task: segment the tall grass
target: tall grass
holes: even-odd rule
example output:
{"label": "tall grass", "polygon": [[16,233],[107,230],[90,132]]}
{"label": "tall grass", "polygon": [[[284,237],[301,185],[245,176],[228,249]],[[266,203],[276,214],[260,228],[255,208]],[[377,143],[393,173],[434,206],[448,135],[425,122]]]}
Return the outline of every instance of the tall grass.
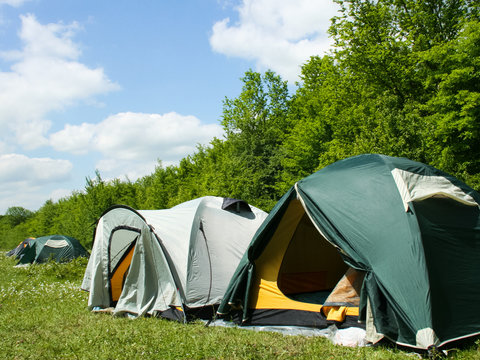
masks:
{"label": "tall grass", "polygon": [[[15,260],[0,255],[0,359],[229,359],[416,359],[419,355],[391,348],[374,347],[351,348],[334,345],[324,338],[296,336],[285,336],[277,333],[257,332],[234,328],[206,327],[201,323],[182,324],[155,318],[142,318],[134,320],[89,312],[87,308],[87,294],[79,289],[86,264],[86,259],[79,259],[67,264],[50,263],[22,268],[14,267]],[[480,359],[475,343],[467,350],[453,351],[450,357],[456,359]]]}

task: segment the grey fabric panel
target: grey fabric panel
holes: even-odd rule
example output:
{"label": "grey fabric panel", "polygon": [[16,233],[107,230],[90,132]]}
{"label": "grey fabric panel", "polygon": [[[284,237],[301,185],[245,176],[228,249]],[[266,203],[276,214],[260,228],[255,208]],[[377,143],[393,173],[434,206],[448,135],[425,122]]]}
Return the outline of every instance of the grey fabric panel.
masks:
{"label": "grey fabric panel", "polygon": [[180,282],[179,286],[184,290],[186,289],[187,268],[190,239],[192,228],[192,224],[195,218],[197,206],[200,201],[196,200],[192,200],[179,206],[165,210],[143,210],[139,212],[152,227],[164,246],[173,263]]}
{"label": "grey fabric panel", "polygon": [[200,205],[197,211],[197,218],[193,224],[188,273],[186,295],[187,307],[198,307],[220,303],[231,278],[254,234],[268,214],[251,206],[250,210],[242,210],[238,213],[226,211],[222,209],[223,198],[207,198]]}
{"label": "grey fabric panel", "polygon": [[143,232],[141,237],[137,241],[135,249],[128,274],[126,278],[122,293],[113,314],[129,313],[138,316],[150,315],[155,311],[164,311],[173,306],[181,306],[181,301],[178,295],[175,284],[168,267],[167,262],[161,248],[151,232]]}
{"label": "grey fabric panel", "polygon": [[88,300],[88,306],[91,310],[94,307],[99,307],[104,308],[110,306],[110,301],[108,289],[108,283],[105,277],[104,268],[108,266],[103,257],[104,249],[107,244],[103,239],[104,235],[104,218],[101,218],[97,224],[95,240],[92,249],[91,255],[88,262],[81,287],[82,289],[90,292]]}
{"label": "grey fabric panel", "polygon": [[125,253],[129,248],[132,243],[139,235],[139,231],[133,231],[130,229],[119,227],[121,228],[114,229],[114,232],[110,234],[111,239],[110,250],[110,257],[109,270],[111,274],[120,261]]}

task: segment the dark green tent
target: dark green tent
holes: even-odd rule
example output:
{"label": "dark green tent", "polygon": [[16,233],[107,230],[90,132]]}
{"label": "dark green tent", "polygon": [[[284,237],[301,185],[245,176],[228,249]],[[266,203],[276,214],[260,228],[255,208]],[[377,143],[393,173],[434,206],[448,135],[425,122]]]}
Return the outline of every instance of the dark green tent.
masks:
{"label": "dark green tent", "polygon": [[29,237],[20,242],[15,248],[11,250],[6,253],[6,256],[15,256],[23,249],[28,246],[29,242],[33,240],[35,238]]}
{"label": "dark green tent", "polygon": [[16,255],[19,260],[19,264],[38,263],[46,262],[51,259],[59,262],[68,261],[81,256],[88,257],[88,253],[79,242],[76,238],[63,235],[49,235],[30,240],[27,246],[20,250],[20,252]]}
{"label": "dark green tent", "polygon": [[[281,199],[257,232],[231,280],[218,311],[223,316],[240,313],[243,324],[325,326],[334,320],[340,325],[359,321],[366,324],[367,340],[375,342],[385,337],[398,344],[421,349],[444,346],[452,341],[480,334],[480,312],[477,305],[480,300],[480,195],[459,180],[432,167],[406,159],[375,155],[361,155],[337,162],[296,183]],[[357,302],[352,298],[331,300],[335,284],[350,279],[351,271],[361,274]],[[313,300],[301,295],[313,294],[315,290],[323,291],[322,300]]]}

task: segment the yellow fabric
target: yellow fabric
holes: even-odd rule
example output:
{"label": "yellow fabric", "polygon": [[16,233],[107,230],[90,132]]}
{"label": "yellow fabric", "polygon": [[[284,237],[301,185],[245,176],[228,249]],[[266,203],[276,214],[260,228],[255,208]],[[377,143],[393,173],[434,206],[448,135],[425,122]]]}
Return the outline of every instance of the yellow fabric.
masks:
{"label": "yellow fabric", "polygon": [[256,280],[264,279],[268,281],[277,281],[282,261],[291,239],[293,236],[297,226],[305,212],[301,204],[298,200],[293,200],[289,205],[284,215],[271,240],[266,247],[259,258],[255,261],[256,267]]}
{"label": "yellow fabric", "polygon": [[[346,271],[347,267],[335,247],[328,243],[315,227],[307,214],[303,213],[301,220],[296,225],[295,230],[289,240],[288,248],[284,254],[279,272],[278,287],[286,294],[328,290],[333,288]],[[297,289],[293,285],[288,279],[295,277]],[[302,288],[308,282],[309,286]],[[277,241],[273,237],[271,241]]]}
{"label": "yellow fabric", "polygon": [[123,287],[123,283],[124,277],[130,265],[134,250],[134,247],[132,247],[121,263],[117,267],[114,273],[111,278],[111,285],[112,301],[118,301],[122,291]]}
{"label": "yellow fabric", "polygon": [[358,307],[336,306],[324,306],[323,305],[322,310],[328,321],[333,321],[342,322],[344,321],[346,316],[358,316],[359,314],[359,309]]}
{"label": "yellow fabric", "polygon": [[327,315],[327,320],[340,321],[338,322],[344,321],[345,316],[359,316],[359,310],[358,306],[353,307],[341,306],[323,306],[319,304],[312,304],[293,300],[285,296],[278,288],[276,282],[271,282],[262,280],[260,284],[254,308],[259,309],[290,309],[306,311],[319,312],[321,309],[326,317]]}
{"label": "yellow fabric", "polygon": [[[256,268],[254,282],[250,296],[249,303],[252,308],[264,308],[272,300],[269,298],[275,298],[275,303],[278,304],[283,300],[288,300],[278,288],[277,283],[277,279],[284,254],[297,225],[303,215],[304,211],[299,200],[293,200],[289,205],[280,223],[273,236],[272,241],[270,241],[260,256],[255,262]],[[282,306],[279,308],[286,308]]]}
{"label": "yellow fabric", "polygon": [[[308,283],[309,291],[327,290],[333,288],[347,268],[335,248],[326,242],[312,225],[299,200],[293,200],[289,205],[277,229],[261,255],[255,262],[256,268],[254,282],[249,300],[250,308],[261,309],[291,309],[318,312],[322,309],[322,305],[302,302],[293,300],[287,297],[284,292],[291,293],[298,293],[305,292],[303,287]],[[300,279],[303,275],[304,281],[297,282],[302,288],[295,289],[290,279]],[[313,273],[319,274],[316,283],[310,280]],[[303,247],[304,252],[303,256],[297,252]],[[321,251],[318,244],[322,240]],[[309,238],[312,243],[309,248]],[[315,290],[311,285],[316,285]]]}
{"label": "yellow fabric", "polygon": [[346,309],[345,305],[340,307],[334,307],[326,308],[322,309],[327,318],[328,321],[332,321],[343,322],[345,318],[346,314]]}
{"label": "yellow fabric", "polygon": [[291,309],[309,311],[319,312],[323,306],[319,304],[313,304],[296,301],[291,299],[287,297],[279,290],[276,282],[270,282],[262,279],[260,283],[259,290],[256,299],[256,301],[253,307],[257,309]]}

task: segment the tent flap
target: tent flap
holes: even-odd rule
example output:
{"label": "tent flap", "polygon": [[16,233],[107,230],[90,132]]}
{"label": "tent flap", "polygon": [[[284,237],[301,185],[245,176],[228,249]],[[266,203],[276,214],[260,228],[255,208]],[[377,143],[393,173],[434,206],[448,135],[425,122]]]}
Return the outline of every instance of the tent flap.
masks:
{"label": "tent flap", "polygon": [[409,208],[408,203],[414,201],[418,201],[435,196],[442,196],[449,197],[466,205],[475,206],[480,206],[469,194],[465,193],[462,189],[455,185],[444,176],[439,176],[423,175],[414,173],[396,168],[391,172],[403,201],[406,212]]}

